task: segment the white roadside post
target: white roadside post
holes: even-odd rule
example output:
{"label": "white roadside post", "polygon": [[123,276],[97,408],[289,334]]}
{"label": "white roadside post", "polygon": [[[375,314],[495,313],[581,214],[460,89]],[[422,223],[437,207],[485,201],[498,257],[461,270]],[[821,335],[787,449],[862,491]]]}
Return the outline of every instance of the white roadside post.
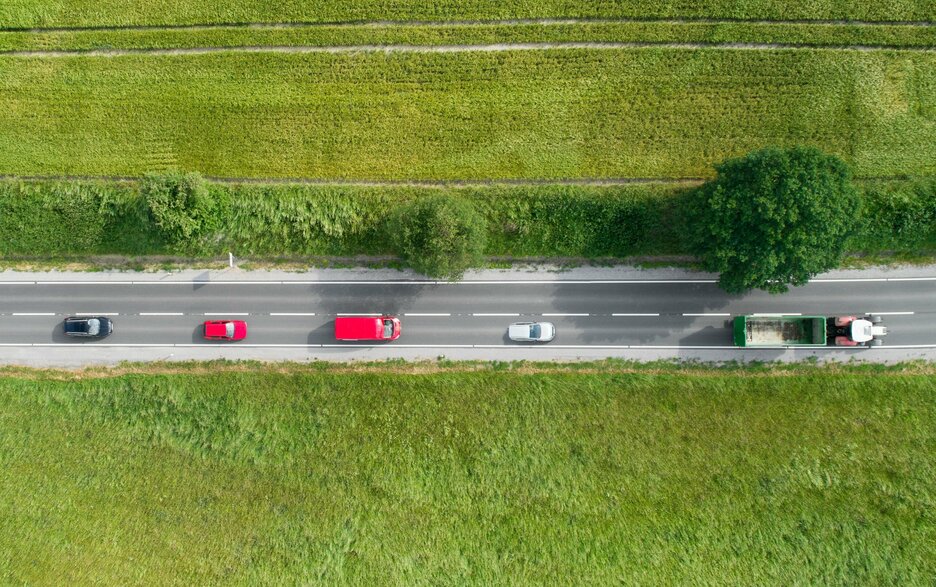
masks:
{"label": "white roadside post", "polygon": [[232,252],[229,252],[229,267],[232,268],[234,267],[234,257]]}

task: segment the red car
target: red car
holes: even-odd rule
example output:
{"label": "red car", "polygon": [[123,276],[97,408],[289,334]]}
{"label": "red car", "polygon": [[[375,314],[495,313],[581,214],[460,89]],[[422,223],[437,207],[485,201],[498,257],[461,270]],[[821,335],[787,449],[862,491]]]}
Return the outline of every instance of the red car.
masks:
{"label": "red car", "polygon": [[401,324],[398,318],[391,316],[376,316],[372,317],[338,317],[335,322],[335,333],[336,339],[349,341],[364,340],[396,340],[401,335]]}
{"label": "red car", "polygon": [[245,321],[235,320],[219,320],[215,321],[208,321],[204,322],[204,338],[208,340],[221,340],[236,341],[244,339],[247,333],[247,327]]}

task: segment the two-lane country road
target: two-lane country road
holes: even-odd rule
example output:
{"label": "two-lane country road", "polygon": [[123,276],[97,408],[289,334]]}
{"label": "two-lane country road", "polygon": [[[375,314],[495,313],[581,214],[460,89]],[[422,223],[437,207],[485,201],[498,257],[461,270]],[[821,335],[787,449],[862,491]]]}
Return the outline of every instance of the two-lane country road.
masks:
{"label": "two-lane country road", "polygon": [[[0,281],[0,346],[38,349],[59,346],[81,349],[87,346],[121,347],[220,346],[201,339],[201,323],[207,319],[236,318],[249,322],[248,340],[224,346],[241,349],[268,347],[321,349],[341,346],[445,349],[450,348],[491,348],[491,358],[498,358],[498,348],[524,346],[506,340],[507,324],[522,320],[549,320],[557,325],[558,337],[547,346],[574,349],[701,348],[726,349],[731,347],[730,317],[741,314],[883,314],[890,331],[885,344],[889,348],[936,348],[936,278],[818,280],[782,295],[754,292],[738,296],[724,294],[712,280],[552,280],[439,282],[431,281],[132,281]],[[398,341],[381,344],[345,343],[334,340],[333,325],[336,315],[393,314],[401,317],[404,333]],[[66,315],[106,314],[115,320],[115,333],[102,341],[76,341],[64,338],[60,324]],[[243,350],[231,351],[231,358],[250,357]]]}

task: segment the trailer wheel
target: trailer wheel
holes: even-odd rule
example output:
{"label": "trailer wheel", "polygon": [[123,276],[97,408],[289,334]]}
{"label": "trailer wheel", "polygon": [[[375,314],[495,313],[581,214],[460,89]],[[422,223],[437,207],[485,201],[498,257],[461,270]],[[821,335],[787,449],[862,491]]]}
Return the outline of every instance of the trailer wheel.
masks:
{"label": "trailer wheel", "polygon": [[877,324],[882,322],[883,321],[883,317],[878,315],[871,315],[870,320],[873,324]]}
{"label": "trailer wheel", "polygon": [[870,341],[869,344],[870,347],[879,347],[883,345],[883,340],[879,338],[875,338]]}

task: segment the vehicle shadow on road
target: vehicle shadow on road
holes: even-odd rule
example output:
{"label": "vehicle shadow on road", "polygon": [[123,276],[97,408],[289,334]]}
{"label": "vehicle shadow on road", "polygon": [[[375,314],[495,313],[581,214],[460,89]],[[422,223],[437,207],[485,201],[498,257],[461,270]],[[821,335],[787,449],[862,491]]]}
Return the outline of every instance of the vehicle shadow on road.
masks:
{"label": "vehicle shadow on road", "polygon": [[[709,330],[697,317],[684,314],[712,314],[723,313],[725,307],[744,296],[727,294],[714,283],[668,283],[660,284],[630,283],[591,285],[558,282],[553,289],[553,313],[570,315],[556,319],[566,324],[571,323],[576,329],[577,341],[568,339],[562,344],[669,345],[686,344],[683,339],[693,336],[696,330]],[[698,335],[704,339],[718,340],[718,336],[709,331]],[[557,342],[563,333],[562,327],[557,323]],[[726,330],[728,343],[715,342],[710,344],[730,344],[730,330]],[[575,316],[571,314],[589,314],[589,316]]]}

